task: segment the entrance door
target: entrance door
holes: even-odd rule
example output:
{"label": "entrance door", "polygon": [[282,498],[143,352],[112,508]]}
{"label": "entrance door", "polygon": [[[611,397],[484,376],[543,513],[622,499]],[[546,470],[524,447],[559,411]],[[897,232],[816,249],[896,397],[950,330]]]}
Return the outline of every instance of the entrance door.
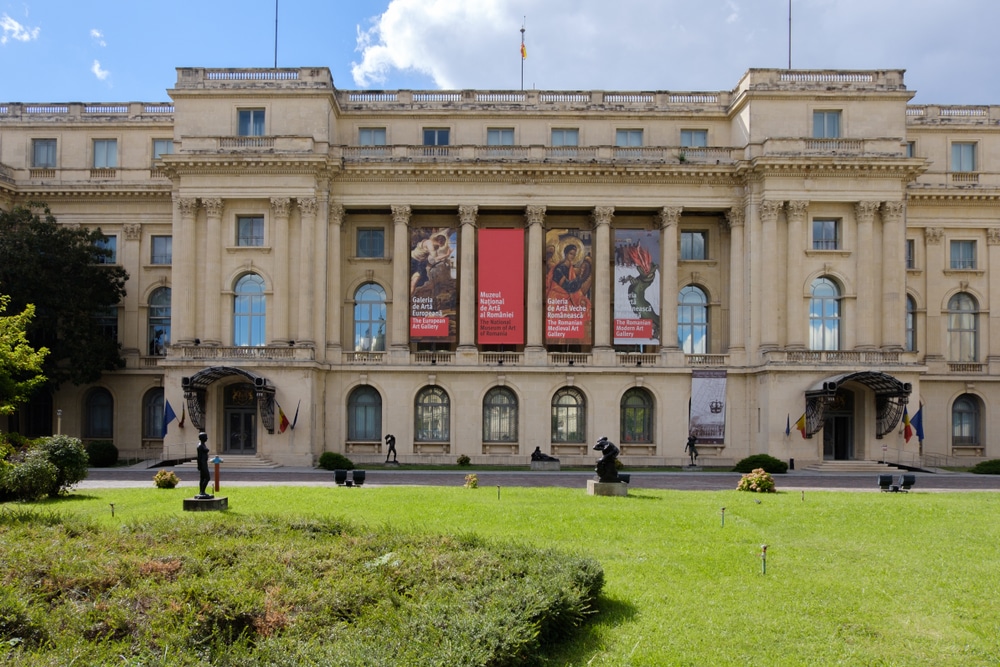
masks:
{"label": "entrance door", "polygon": [[848,390],[842,388],[837,391],[835,399],[826,411],[823,429],[823,460],[850,460],[854,458],[853,428],[853,416],[854,394]]}
{"label": "entrance door", "polygon": [[224,399],[225,425],[225,439],[224,452],[236,454],[256,454],[256,412],[255,394],[253,386],[245,383],[226,387]]}

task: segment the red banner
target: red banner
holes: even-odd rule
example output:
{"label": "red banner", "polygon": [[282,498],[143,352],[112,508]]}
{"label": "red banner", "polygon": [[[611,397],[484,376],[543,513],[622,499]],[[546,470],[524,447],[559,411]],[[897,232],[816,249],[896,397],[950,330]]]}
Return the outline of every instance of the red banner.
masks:
{"label": "red banner", "polygon": [[520,229],[481,229],[479,233],[479,248],[477,256],[478,280],[477,304],[478,308],[478,323],[477,332],[479,344],[521,345],[525,342],[524,323],[524,232]]}

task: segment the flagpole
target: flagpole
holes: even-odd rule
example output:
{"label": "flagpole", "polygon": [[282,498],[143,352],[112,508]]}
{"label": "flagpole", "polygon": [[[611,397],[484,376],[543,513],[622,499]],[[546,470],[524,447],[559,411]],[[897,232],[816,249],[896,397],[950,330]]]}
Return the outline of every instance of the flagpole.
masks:
{"label": "flagpole", "polygon": [[788,0],[788,69],[792,70],[792,0]]}
{"label": "flagpole", "polygon": [[523,78],[524,70],[524,64],[525,44],[524,40],[525,36],[525,25],[526,15],[523,20],[521,29],[520,30],[522,40],[521,45],[521,90],[524,91],[524,82]]}
{"label": "flagpole", "polygon": [[275,0],[275,27],[274,50],[274,69],[277,69],[277,60],[278,38],[278,0]]}

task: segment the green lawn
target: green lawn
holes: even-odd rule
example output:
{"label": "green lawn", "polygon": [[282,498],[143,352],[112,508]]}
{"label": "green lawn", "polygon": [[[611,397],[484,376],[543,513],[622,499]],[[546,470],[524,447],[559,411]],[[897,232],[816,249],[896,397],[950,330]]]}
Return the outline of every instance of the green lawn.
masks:
{"label": "green lawn", "polygon": [[[589,497],[584,489],[456,488],[408,487],[317,488],[303,487],[235,487],[223,490],[230,502],[227,523],[256,514],[342,518],[374,528],[405,532],[478,536],[558,550],[595,559],[604,567],[605,583],[597,616],[548,663],[558,665],[997,665],[1000,661],[1000,570],[996,553],[1000,538],[1000,493],[923,493],[895,494],[800,491],[762,495],[735,492],[690,492],[631,489],[628,498]],[[133,525],[160,516],[176,516],[179,521],[207,521],[207,516],[181,512],[181,499],[192,494],[192,488],[84,490],[64,499],[30,506],[76,515],[105,526]],[[760,555],[762,543],[768,545],[765,575]]]}

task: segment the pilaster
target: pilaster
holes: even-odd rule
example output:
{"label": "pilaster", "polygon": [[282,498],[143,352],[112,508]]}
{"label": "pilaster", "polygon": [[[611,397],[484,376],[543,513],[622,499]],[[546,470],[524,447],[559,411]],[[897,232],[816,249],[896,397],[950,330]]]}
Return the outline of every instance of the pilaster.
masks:
{"label": "pilaster", "polygon": [[761,269],[762,280],[761,301],[761,342],[760,347],[762,351],[778,349],[778,287],[777,236],[777,219],[784,206],[782,201],[765,200],[760,203],[760,213],[762,226],[761,251],[762,264]]}
{"label": "pilaster", "polygon": [[744,293],[746,283],[745,272],[746,268],[745,259],[745,210],[742,205],[730,208],[726,213],[726,217],[730,232],[730,269],[729,310],[730,314],[729,349],[730,354],[739,353],[745,353],[746,343],[746,334],[744,326],[744,312],[748,306]]}
{"label": "pilaster", "polygon": [[525,218],[528,231],[527,266],[527,344],[525,350],[526,361],[543,362],[545,357],[545,349],[543,345],[543,321],[544,305],[543,301],[544,259],[544,222],[546,206],[530,205],[525,208]]}
{"label": "pilaster", "polygon": [[289,341],[289,301],[291,294],[289,275],[290,248],[289,235],[289,218],[291,199],[286,197],[273,197],[270,199],[273,221],[273,233],[272,247],[274,258],[274,272],[272,290],[272,299],[274,306],[274,315],[271,327],[272,333],[271,344],[287,345]]}
{"label": "pilaster", "polygon": [[874,260],[875,256],[873,227],[874,215],[879,207],[879,202],[871,201],[862,201],[855,204],[858,233],[857,262],[857,295],[855,311],[857,343],[854,349],[863,350],[875,350],[875,321],[877,305],[875,301],[875,273]]}
{"label": "pilaster", "polygon": [[805,300],[803,286],[803,258],[806,247],[806,224],[809,201],[789,201],[787,207],[787,253],[785,282],[787,307],[786,326],[786,349],[797,350],[804,350],[806,346],[807,317],[805,313]]}
{"label": "pilaster", "polygon": [[175,198],[173,229],[174,245],[177,251],[174,255],[174,261],[172,275],[172,326],[176,345],[191,345],[198,336],[196,330],[196,306],[198,302],[198,295],[196,269],[197,248],[196,237],[196,217],[198,205],[197,198]]}
{"label": "pilaster", "polygon": [[203,322],[203,332],[202,345],[221,345],[221,309],[219,305],[223,291],[221,270],[222,260],[222,218],[225,202],[220,198],[203,198],[202,204],[206,211],[205,272],[203,291],[204,297],[202,318]]}
{"label": "pilaster", "polygon": [[409,324],[409,254],[409,227],[412,211],[410,205],[393,205],[391,209],[393,221],[393,285],[392,308],[392,343],[393,355],[399,363],[408,358],[409,344],[408,330]]}
{"label": "pilaster", "polygon": [[457,353],[458,363],[478,363],[478,355],[475,338],[476,306],[475,272],[476,256],[476,236],[478,207],[474,205],[460,205],[458,210],[460,223],[460,235],[459,328],[459,337]]}
{"label": "pilaster", "polygon": [[882,331],[881,349],[889,351],[903,351],[905,339],[905,279],[906,271],[905,248],[905,204],[901,201],[886,201],[881,204],[881,215],[883,227],[883,250],[881,254],[882,276],[882,309],[881,313]]}
{"label": "pilaster", "polygon": [[662,354],[675,353],[679,351],[677,330],[678,276],[679,220],[683,210],[682,207],[667,207],[660,208],[656,215],[661,231],[660,260],[661,271],[660,290],[661,315],[660,340]]}
{"label": "pilaster", "polygon": [[299,257],[297,259],[299,269],[298,306],[298,322],[295,340],[297,345],[308,347],[315,347],[313,320],[313,309],[315,277],[313,268],[316,254],[318,250],[314,245],[314,229],[316,222],[318,204],[316,198],[298,198],[297,203],[300,215]]}
{"label": "pilaster", "polygon": [[592,290],[593,298],[594,354],[601,355],[613,350],[611,346],[611,281],[610,228],[614,212],[614,207],[595,207],[592,214],[595,235],[594,250],[594,271],[595,278]]}
{"label": "pilaster", "polygon": [[942,248],[943,228],[937,227],[929,227],[924,230],[925,237],[927,286],[926,309],[926,344],[925,361],[945,359],[945,341],[943,337],[944,324],[941,309],[941,305],[945,291],[945,284],[943,280],[944,254]]}

